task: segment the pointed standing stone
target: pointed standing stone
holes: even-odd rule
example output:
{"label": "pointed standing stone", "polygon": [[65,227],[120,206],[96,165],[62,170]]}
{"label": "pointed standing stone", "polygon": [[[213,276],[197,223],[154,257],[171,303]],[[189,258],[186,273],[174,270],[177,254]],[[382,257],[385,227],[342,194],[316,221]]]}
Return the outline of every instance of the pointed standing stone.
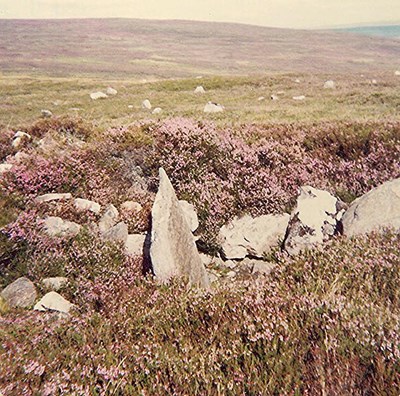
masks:
{"label": "pointed standing stone", "polygon": [[164,169],[160,168],[159,173],[160,183],[159,187],[152,210],[152,227],[151,236],[150,255],[153,271],[155,275],[160,281],[165,282],[176,276],[181,276],[188,279],[189,284],[204,287],[208,287],[209,283],[206,271],[196,247],[190,228],[175,193],[172,185]]}

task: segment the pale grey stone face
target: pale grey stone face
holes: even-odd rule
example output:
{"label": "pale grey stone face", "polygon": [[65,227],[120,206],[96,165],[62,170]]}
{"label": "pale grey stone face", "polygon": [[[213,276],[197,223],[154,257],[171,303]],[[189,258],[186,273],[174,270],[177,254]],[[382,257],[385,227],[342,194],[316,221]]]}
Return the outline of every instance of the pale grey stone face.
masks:
{"label": "pale grey stone face", "polygon": [[387,227],[392,228],[396,230],[400,230],[400,178],[385,183],[362,196],[354,201],[342,217],[343,233],[348,236],[360,235]]}
{"label": "pale grey stone face", "polygon": [[174,277],[183,277],[187,279],[189,284],[204,287],[208,287],[209,284],[206,271],[199,254],[191,231],[183,211],[182,210],[173,188],[164,170],[161,168],[159,172],[160,182],[159,187],[152,210],[152,225],[150,251],[150,256],[153,270],[156,277],[162,282],[167,282]]}
{"label": "pale grey stone face", "polygon": [[9,285],[1,292],[1,295],[10,307],[19,307],[24,308],[32,306],[37,297],[36,290],[34,284],[30,280],[25,277],[21,277]]}
{"label": "pale grey stone face", "polygon": [[41,311],[55,311],[63,313],[68,314],[70,310],[74,305],[56,292],[52,291],[42,297],[34,306],[34,310]]}
{"label": "pale grey stone face", "polygon": [[248,215],[241,218],[237,218],[222,227],[219,233],[219,237],[225,258],[230,259],[242,259],[248,255],[262,258],[265,253],[269,253],[273,247],[278,246],[279,242],[283,240],[289,220],[289,214],[284,214],[280,215],[265,215],[254,218]]}

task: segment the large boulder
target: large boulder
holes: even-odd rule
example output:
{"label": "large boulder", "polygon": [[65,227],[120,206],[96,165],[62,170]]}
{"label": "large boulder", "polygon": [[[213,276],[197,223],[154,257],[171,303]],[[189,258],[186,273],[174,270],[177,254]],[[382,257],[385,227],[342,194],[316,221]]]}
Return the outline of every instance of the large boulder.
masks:
{"label": "large boulder", "polygon": [[51,291],[42,297],[42,299],[38,301],[34,307],[34,310],[41,311],[54,311],[66,314],[68,314],[74,304],[71,303],[55,291]]}
{"label": "large boulder", "polygon": [[179,203],[172,185],[164,169],[160,168],[159,173],[160,182],[159,187],[152,210],[152,227],[151,234],[150,255],[153,271],[156,277],[163,282],[167,282],[172,278],[177,276],[186,278],[189,284],[204,287],[208,287],[209,283],[206,271],[196,247],[194,239],[184,213]]}
{"label": "large boulder", "polygon": [[44,221],[44,230],[46,234],[52,237],[63,237],[67,238],[76,236],[80,231],[81,227],[79,224],[61,219],[60,217],[48,216]]}
{"label": "large boulder", "polygon": [[291,255],[297,254],[301,251],[319,244],[327,240],[334,235],[337,229],[339,221],[344,213],[343,204],[336,198],[326,191],[316,189],[309,186],[304,186],[300,188],[300,194],[297,200],[297,205],[292,214],[289,224],[284,243],[284,249]]}
{"label": "large boulder", "polygon": [[343,229],[343,233],[348,236],[360,235],[387,227],[393,228],[399,231],[400,227],[400,178],[386,182],[357,199],[353,202],[343,216],[342,221]]}
{"label": "large boulder", "polygon": [[10,284],[1,292],[1,296],[6,302],[10,307],[20,307],[24,308],[32,306],[37,297],[36,289],[34,285],[30,280],[25,277],[21,277],[16,280]]}
{"label": "large boulder", "polygon": [[226,225],[222,227],[219,233],[220,240],[224,256],[228,259],[242,259],[248,255],[256,257],[262,258],[264,254],[270,252],[272,248],[278,246],[279,242],[282,242],[286,231],[290,216],[288,214],[274,215],[269,214],[254,218],[248,215],[240,218],[236,218]]}

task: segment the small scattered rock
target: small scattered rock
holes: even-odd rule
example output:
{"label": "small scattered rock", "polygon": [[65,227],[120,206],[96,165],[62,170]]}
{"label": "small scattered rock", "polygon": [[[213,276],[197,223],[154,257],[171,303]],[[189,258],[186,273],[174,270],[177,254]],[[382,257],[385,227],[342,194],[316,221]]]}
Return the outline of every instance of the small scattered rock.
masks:
{"label": "small scattered rock", "polygon": [[264,96],[260,96],[260,98],[259,96],[257,100],[260,101],[264,101],[265,99],[265,97]]}
{"label": "small scattered rock", "polygon": [[279,97],[276,95],[271,95],[270,99],[273,101],[275,101],[279,100]]}
{"label": "small scattered rock", "polygon": [[100,213],[101,207],[97,202],[79,198],[74,199],[74,206],[80,211],[90,211],[96,214]]}
{"label": "small scattered rock", "polygon": [[372,79],[371,82],[372,85],[377,85],[378,83],[376,79]]}
{"label": "small scattered rock", "polygon": [[133,212],[140,212],[143,208],[141,204],[135,201],[125,201],[125,202],[121,204],[121,209],[122,211]]}
{"label": "small scattered rock", "polygon": [[395,74],[394,72],[395,76],[400,76],[400,70],[396,70],[398,71],[395,71]]}
{"label": "small scattered rock", "polygon": [[302,101],[306,99],[306,96],[302,95],[298,96],[293,96],[293,100],[300,101]]}
{"label": "small scattered rock", "polygon": [[209,285],[206,271],[196,247],[192,233],[187,223],[184,213],[178,200],[172,185],[164,169],[160,168],[159,173],[160,182],[159,187],[152,210],[152,227],[151,234],[150,255],[153,271],[156,277],[163,282],[167,282],[172,278],[178,276],[185,277],[191,285],[195,285],[205,287]]}
{"label": "small scattered rock", "polygon": [[52,237],[73,237],[77,235],[80,231],[81,227],[80,225],[70,221],[66,221],[58,217],[48,216],[44,221],[44,229],[47,234]]}
{"label": "small scattered rock", "polygon": [[119,214],[118,211],[114,205],[110,204],[106,209],[99,222],[99,229],[101,233],[103,233],[107,231],[117,224],[119,218]]}
{"label": "small scattered rock", "polygon": [[51,291],[43,296],[41,300],[36,303],[33,309],[37,311],[54,311],[66,314],[68,314],[71,309],[74,305],[67,300],[55,291]]}
{"label": "small scattered rock", "polygon": [[54,291],[58,291],[68,283],[68,278],[64,277],[52,277],[48,278],[44,278],[42,281],[43,284],[45,288]]}
{"label": "small scattered rock", "polygon": [[162,109],[159,107],[155,108],[152,112],[152,114],[157,115],[155,114],[160,114],[162,113]]}
{"label": "small scattered rock", "polygon": [[324,85],[324,89],[334,89],[335,87],[335,82],[331,80],[329,80],[325,82]]}
{"label": "small scattered rock", "polygon": [[136,234],[132,234],[127,236],[127,239],[125,245],[127,254],[137,256],[142,256],[146,237],[146,235]]}
{"label": "small scattered rock", "polygon": [[342,217],[343,233],[347,236],[361,235],[387,227],[392,228],[396,230],[400,230],[400,178],[386,182],[370,191],[354,201]]}
{"label": "small scattered rock", "polygon": [[29,279],[25,277],[21,277],[16,280],[10,284],[1,292],[1,296],[6,302],[10,307],[19,307],[24,308],[32,306],[37,297],[36,289],[33,283]]}
{"label": "small scattered rock", "polygon": [[35,202],[40,203],[54,201],[63,200],[67,200],[72,199],[72,195],[69,193],[48,193],[50,194],[45,194],[37,197],[35,198]]}
{"label": "small scattered rock", "polygon": [[50,110],[44,110],[46,109],[42,110],[41,109],[41,114],[43,118],[50,118],[54,115],[53,114]]}
{"label": "small scattered rock", "polygon": [[151,110],[152,106],[149,100],[147,99],[143,101],[142,104],[142,108],[149,110]]}
{"label": "small scattered rock", "polygon": [[107,94],[104,93],[100,91],[99,92],[95,92],[90,94],[90,98],[93,100],[104,99],[108,98]]}
{"label": "small scattered rock", "polygon": [[17,131],[13,138],[12,144],[12,148],[13,147],[17,149],[20,148],[23,144],[31,140],[32,139],[31,135],[28,134],[22,131]]}
{"label": "small scattered rock", "polygon": [[121,242],[126,243],[128,236],[128,227],[124,222],[120,222],[103,233],[102,234],[102,238],[105,240]]}
{"label": "small scattered rock", "polygon": [[128,105],[129,110],[130,109],[133,109],[135,107],[132,105]]}
{"label": "small scattered rock", "polygon": [[294,82],[298,84],[301,83],[301,80],[297,78],[297,79],[294,80]]}
{"label": "small scattered rock", "polygon": [[206,92],[203,86],[197,86],[195,90],[194,91],[195,94],[204,94]]}
{"label": "small scattered rock", "polygon": [[111,96],[117,95],[118,91],[111,87],[108,87],[106,91],[107,96],[108,95],[112,95]]}
{"label": "small scattered rock", "polygon": [[216,113],[223,112],[224,110],[224,106],[221,105],[213,102],[209,102],[205,105],[204,109],[204,112],[207,113]]}
{"label": "small scattered rock", "polygon": [[11,170],[13,166],[12,164],[0,164],[0,174],[2,174]]}

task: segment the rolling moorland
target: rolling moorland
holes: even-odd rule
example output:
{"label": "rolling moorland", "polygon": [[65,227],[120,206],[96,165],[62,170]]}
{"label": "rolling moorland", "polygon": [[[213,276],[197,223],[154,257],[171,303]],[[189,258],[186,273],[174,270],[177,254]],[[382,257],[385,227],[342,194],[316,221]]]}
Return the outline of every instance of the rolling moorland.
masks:
{"label": "rolling moorland", "polygon": [[[221,228],[239,216],[288,216],[294,224],[301,186],[310,186],[333,195],[344,211],[353,206],[355,200],[400,175],[400,40],[336,31],[300,31],[218,23],[113,19],[109,20],[0,21],[0,289],[0,395],[399,395],[400,387],[400,234],[395,226],[348,237],[339,219],[334,232],[325,241],[291,254],[285,245],[290,229],[268,250],[230,259],[221,239]],[[149,260],[142,245],[133,252],[128,249],[126,237],[101,231],[107,214],[114,213],[110,230],[122,223],[128,235],[144,237],[154,226],[154,211],[160,167],[166,170],[178,198],[194,205],[199,223],[193,235],[212,286],[208,289],[189,288],[184,277],[161,285],[148,269]],[[29,279],[28,302],[16,307],[3,291],[21,276]],[[70,303],[67,314],[54,309],[31,309],[53,288]],[[49,234],[46,221],[56,216],[76,226],[77,233]],[[372,219],[392,208],[392,224],[396,224],[398,200],[389,205],[383,196],[371,215]],[[210,101],[224,105],[223,112],[204,113],[204,106]],[[113,88],[105,99],[93,100],[89,94]],[[56,289],[43,280],[56,277],[66,278]],[[45,198],[54,193],[72,194],[61,199]],[[205,93],[193,93],[201,84]]]}

